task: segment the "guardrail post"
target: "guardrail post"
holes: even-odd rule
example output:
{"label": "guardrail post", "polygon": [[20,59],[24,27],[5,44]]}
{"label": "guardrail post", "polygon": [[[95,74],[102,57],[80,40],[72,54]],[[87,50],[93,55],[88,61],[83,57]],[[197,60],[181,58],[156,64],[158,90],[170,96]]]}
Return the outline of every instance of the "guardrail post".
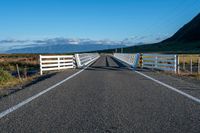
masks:
{"label": "guardrail post", "polygon": [[80,59],[79,54],[75,54],[75,58],[77,65],[78,68],[82,66],[81,63]]}
{"label": "guardrail post", "polygon": [[156,56],[155,59],[155,66],[153,67],[157,68],[158,66],[158,56]]}
{"label": "guardrail post", "polygon": [[143,70],[143,55],[144,54],[140,53],[140,60],[139,64],[140,62],[140,66]]}
{"label": "guardrail post", "polygon": [[60,57],[56,58],[58,59],[58,70],[60,70]]}
{"label": "guardrail post", "polygon": [[76,68],[75,61],[76,63],[75,59],[76,61],[75,56],[74,54],[73,59],[73,68]]}
{"label": "guardrail post", "polygon": [[183,54],[183,68],[184,72],[186,69],[186,65],[185,56]]}
{"label": "guardrail post", "polygon": [[175,63],[176,65],[175,70],[177,71],[174,71],[178,74],[180,74],[180,60],[179,55],[175,55],[175,61],[176,59]]}
{"label": "guardrail post", "polygon": [[40,67],[40,75],[43,75],[42,64],[42,57],[43,56],[39,55],[39,59]]}
{"label": "guardrail post", "polygon": [[192,75],[193,71],[193,61],[191,57],[190,64],[190,72]]}
{"label": "guardrail post", "polygon": [[177,73],[177,63],[178,65],[177,60],[177,55],[174,56],[174,62],[175,60],[174,65],[174,72]]}
{"label": "guardrail post", "polygon": [[198,60],[198,74],[200,74],[200,57]]}
{"label": "guardrail post", "polygon": [[139,60],[140,60],[140,54],[138,53],[134,55],[134,61],[132,66],[133,68],[137,68]]}

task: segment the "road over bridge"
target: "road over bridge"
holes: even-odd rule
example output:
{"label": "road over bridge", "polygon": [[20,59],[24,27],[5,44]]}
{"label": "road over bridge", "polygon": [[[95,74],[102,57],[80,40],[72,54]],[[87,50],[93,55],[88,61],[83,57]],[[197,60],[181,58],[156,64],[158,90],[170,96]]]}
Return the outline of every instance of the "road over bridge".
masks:
{"label": "road over bridge", "polygon": [[44,132],[61,133],[59,132],[70,133],[79,133],[83,132],[92,133],[164,133],[179,133],[200,132],[200,105],[199,101],[200,95],[200,86],[197,84],[186,82],[173,76],[141,70],[135,71],[130,70],[127,66],[121,63],[110,56],[101,56],[98,60],[85,69],[75,70],[69,70],[57,74],[14,94],[11,95],[0,100],[0,131],[1,133],[16,132],[14,133]]}

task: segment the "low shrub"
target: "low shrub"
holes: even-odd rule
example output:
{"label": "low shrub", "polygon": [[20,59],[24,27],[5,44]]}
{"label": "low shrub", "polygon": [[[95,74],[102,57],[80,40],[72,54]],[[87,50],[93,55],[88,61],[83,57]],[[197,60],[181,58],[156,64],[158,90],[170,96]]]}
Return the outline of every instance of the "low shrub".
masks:
{"label": "low shrub", "polygon": [[4,70],[1,68],[0,69],[0,85],[5,84],[7,82],[12,80],[13,79],[12,75],[8,72]]}

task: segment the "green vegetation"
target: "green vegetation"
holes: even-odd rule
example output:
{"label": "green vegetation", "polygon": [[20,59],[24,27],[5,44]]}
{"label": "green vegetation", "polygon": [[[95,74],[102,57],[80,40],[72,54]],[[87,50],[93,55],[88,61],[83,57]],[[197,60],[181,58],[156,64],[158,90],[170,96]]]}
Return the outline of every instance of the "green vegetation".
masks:
{"label": "green vegetation", "polygon": [[0,85],[3,85],[9,81],[11,81],[13,78],[11,74],[9,72],[5,71],[1,68],[0,69]]}
{"label": "green vegetation", "polygon": [[11,87],[17,85],[21,83],[21,81],[15,77],[12,76],[9,72],[4,70],[1,68],[0,69],[0,90],[6,88],[7,87]]}
{"label": "green vegetation", "polygon": [[[39,70],[39,68],[38,55],[32,54],[1,54],[0,57],[0,89],[1,89],[14,86],[28,81],[32,80],[33,76],[34,78],[35,76]],[[17,64],[18,66],[21,79],[21,81],[18,77],[17,68]]]}

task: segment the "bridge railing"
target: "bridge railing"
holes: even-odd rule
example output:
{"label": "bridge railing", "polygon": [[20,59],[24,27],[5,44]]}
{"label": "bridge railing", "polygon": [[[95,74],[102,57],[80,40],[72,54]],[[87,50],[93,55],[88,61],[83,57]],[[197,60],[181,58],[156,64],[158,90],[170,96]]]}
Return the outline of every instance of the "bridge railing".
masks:
{"label": "bridge railing", "polygon": [[171,55],[167,54],[142,54],[142,67],[145,68],[149,68],[156,69],[160,70],[169,71],[177,72],[178,66],[178,57],[177,55],[169,54]]}
{"label": "bridge railing", "polygon": [[40,74],[42,75],[44,71],[60,70],[65,69],[69,69],[74,68],[76,67],[81,68],[85,66],[94,61],[100,57],[98,53],[81,53],[83,54],[67,55],[44,55],[46,56],[40,55]]}
{"label": "bridge railing", "polygon": [[129,65],[133,67],[137,67],[139,59],[139,54],[132,54],[118,53],[114,53],[114,55],[113,55],[116,59],[120,60]]}
{"label": "bridge railing", "polygon": [[42,75],[44,71],[59,70],[66,69],[75,68],[75,64],[74,57],[73,55],[58,55],[46,56],[40,55],[40,74]]}
{"label": "bridge railing", "polygon": [[114,56],[117,59],[135,68],[139,65],[139,61],[141,64],[142,68],[150,68],[159,70],[170,71],[177,72],[178,70],[179,63],[178,59],[178,55],[166,54],[132,54],[118,53],[114,53],[113,57]]}
{"label": "bridge railing", "polygon": [[101,56],[97,53],[84,53],[80,54],[75,54],[76,63],[78,68],[81,68],[87,65],[95,60],[96,60]]}

